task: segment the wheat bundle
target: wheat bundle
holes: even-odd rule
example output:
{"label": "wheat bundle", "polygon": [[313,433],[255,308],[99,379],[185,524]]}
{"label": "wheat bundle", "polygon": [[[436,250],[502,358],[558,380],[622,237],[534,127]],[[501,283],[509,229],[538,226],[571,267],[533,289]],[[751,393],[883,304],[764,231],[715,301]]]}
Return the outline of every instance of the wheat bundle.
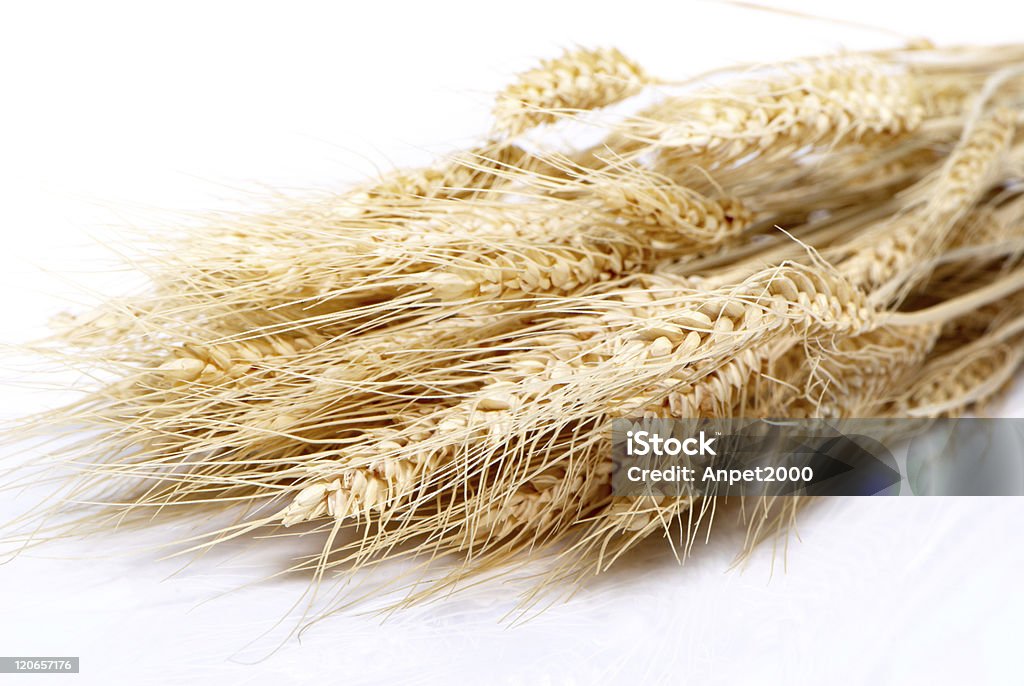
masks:
{"label": "wheat bundle", "polygon": [[[109,302],[88,315],[62,317],[58,333],[33,348],[106,378],[75,404],[25,423],[18,435],[70,427],[83,435],[54,454],[82,469],[32,532],[37,539],[171,517],[234,517],[184,545],[187,550],[262,531],[317,537],[321,550],[294,565],[319,580],[328,571],[344,574],[398,556],[431,562],[435,592],[472,574],[548,557],[548,580],[597,572],[652,534],[684,531],[683,556],[716,509],[716,498],[623,498],[612,495],[609,422],[618,417],[932,417],[962,413],[997,395],[1023,362],[1024,167],[1024,47],[950,48],[914,47],[715,73],[713,86],[659,79],[614,49],[570,51],[522,75],[498,96],[491,138],[424,169],[401,170],[330,197],[294,202],[275,212],[219,219],[201,231],[170,237],[149,265],[152,292]],[[788,525],[799,499],[777,510],[762,503],[747,511],[752,541]],[[661,100],[635,113],[599,111],[645,91]],[[577,126],[601,128],[602,143],[575,149],[564,143]],[[87,514],[59,521],[88,500]],[[555,145],[545,133],[565,129]]]}

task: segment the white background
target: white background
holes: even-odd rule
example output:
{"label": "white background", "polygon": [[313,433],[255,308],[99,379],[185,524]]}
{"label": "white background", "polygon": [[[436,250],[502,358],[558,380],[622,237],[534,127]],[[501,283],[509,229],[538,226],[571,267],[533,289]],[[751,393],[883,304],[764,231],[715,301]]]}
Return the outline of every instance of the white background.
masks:
{"label": "white background", "polygon": [[[616,45],[662,77],[681,77],[733,62],[764,61],[836,49],[881,47],[922,35],[941,43],[1020,40],[1023,12],[1013,3],[790,2],[784,6],[886,27],[897,35],[712,4],[622,1],[617,3],[179,3],[34,3],[0,9],[0,290],[3,294],[2,343],[25,341],[53,314],[79,299],[79,286],[117,292],[132,279],[109,271],[118,228],[129,225],[166,231],[179,213],[242,205],[269,191],[335,187],[393,165],[418,164],[486,133],[491,96],[516,72],[571,45]],[[114,554],[149,542],[149,533],[119,535],[33,552],[0,567],[0,655],[81,655],[83,672],[77,677],[6,677],[12,683],[163,683],[276,684],[308,679],[331,683],[562,684],[623,683],[1019,683],[1019,638],[1024,632],[1024,599],[1018,586],[1024,551],[1022,499],[835,499],[806,512],[785,560],[762,548],[739,571],[727,569],[737,546],[728,536],[701,547],[682,569],[658,545],[647,546],[620,569],[583,587],[574,598],[517,627],[500,622],[522,585],[495,584],[386,618],[349,614],[332,617],[272,652],[281,636],[247,649],[301,595],[306,582],[290,578],[239,588],[287,559],[288,545],[274,540],[239,545],[182,570],[180,561],[154,561],[155,554]],[[0,397],[5,418],[52,403],[52,396],[12,382]],[[41,493],[0,496],[0,523]],[[1020,392],[1004,411],[1019,416],[1024,408]]]}

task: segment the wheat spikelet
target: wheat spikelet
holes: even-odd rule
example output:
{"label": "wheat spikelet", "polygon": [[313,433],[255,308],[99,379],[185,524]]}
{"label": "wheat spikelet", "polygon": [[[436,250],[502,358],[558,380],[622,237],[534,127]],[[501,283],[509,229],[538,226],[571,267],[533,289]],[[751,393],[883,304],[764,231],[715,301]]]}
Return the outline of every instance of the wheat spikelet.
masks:
{"label": "wheat spikelet", "polygon": [[753,153],[764,160],[789,155],[811,145],[834,145],[846,141],[863,141],[878,137],[891,138],[915,129],[923,117],[917,87],[911,75],[893,73],[883,65],[869,61],[854,60],[847,62],[828,62],[811,66],[806,73],[790,75],[775,82],[752,81],[725,91],[712,91],[665,101],[621,126],[619,134],[641,144],[658,146],[668,169],[697,163],[710,164],[712,168],[725,167]]}
{"label": "wheat spikelet", "polygon": [[985,346],[951,353],[936,359],[924,368],[916,378],[914,391],[896,400],[894,404],[899,415],[914,417],[956,416],[969,407],[991,398],[1009,381],[1024,361],[1024,339],[1018,336],[1005,342],[980,340]]}
{"label": "wheat spikelet", "polygon": [[[635,168],[630,170],[613,174],[593,175],[592,193],[598,198],[602,206],[630,221],[645,227],[643,232],[651,241],[668,246],[690,247],[694,250],[708,250],[737,236],[753,222],[753,213],[736,197],[708,198],[679,185],[656,172]],[[680,251],[664,249],[663,254],[670,256]]]}
{"label": "wheat spikelet", "polygon": [[591,469],[584,471],[577,467],[577,474],[569,474],[564,467],[550,468],[527,480],[507,498],[487,503],[481,514],[473,513],[464,526],[466,542],[460,545],[462,549],[498,544],[508,546],[511,538],[513,543],[534,545],[546,536],[553,536],[575,524],[607,501],[611,492],[611,462],[602,459]]}
{"label": "wheat spikelet", "polygon": [[187,344],[173,353],[171,359],[161,364],[154,374],[161,381],[175,385],[187,384],[193,382],[209,386],[215,386],[249,376],[261,369],[270,369],[277,364],[323,344],[325,339],[312,330],[281,335],[264,336],[218,345],[203,345]]}
{"label": "wheat spikelet", "polygon": [[981,118],[971,126],[944,164],[931,188],[929,198],[922,206],[884,226],[879,239],[861,241],[865,246],[841,263],[840,269],[850,280],[872,287],[881,285],[915,261],[927,256],[942,247],[954,225],[964,217],[979,197],[988,187],[1001,164],[1001,158],[1014,134],[1014,120],[1009,111],[998,107]]}
{"label": "wheat spikelet", "polygon": [[[679,190],[673,212],[687,212],[673,224],[657,225],[639,221],[625,223],[608,209],[548,200],[511,204],[507,207],[441,206],[438,210],[397,225],[381,220],[365,220],[360,224],[343,223],[346,230],[331,238],[326,250],[310,255],[306,240],[281,243],[274,250],[247,257],[244,265],[225,265],[205,259],[183,268],[172,278],[202,285],[200,299],[181,304],[182,311],[223,307],[235,318],[242,313],[267,321],[268,332],[295,326],[334,327],[334,334],[370,323],[375,327],[416,310],[413,306],[434,300],[487,302],[493,309],[516,299],[553,293],[570,294],[583,287],[652,267],[661,258],[700,251],[740,231],[750,222],[750,216],[737,201],[717,201]],[[233,307],[226,306],[241,295],[246,299]]]}
{"label": "wheat spikelet", "polygon": [[430,167],[409,170],[399,169],[385,175],[379,180],[344,196],[345,207],[351,207],[352,212],[379,216],[383,213],[401,216],[403,206],[406,213],[416,214],[422,201],[432,199],[470,199],[479,197],[528,175],[548,168],[542,159],[528,153],[519,146],[499,141],[458,153]]}
{"label": "wheat spikelet", "polygon": [[908,368],[891,392],[881,397],[880,403],[899,416],[926,417],[957,415],[971,406],[989,400],[1005,385],[1024,361],[1021,333],[1024,329],[1024,294],[1019,293],[1001,301],[984,306],[946,323],[941,328],[942,338],[936,348],[938,353],[916,368]]}
{"label": "wheat spikelet", "polygon": [[[410,498],[409,489],[431,483],[435,472],[454,463],[465,466],[488,459],[491,452],[520,431],[549,432],[539,421],[562,425],[576,415],[583,419],[601,411],[624,417],[691,378],[699,379],[739,352],[790,327],[798,331],[823,330],[847,331],[865,328],[871,315],[863,303],[863,296],[839,280],[795,265],[767,270],[736,287],[712,294],[688,295],[681,301],[669,299],[630,307],[625,302],[599,319],[581,318],[574,334],[542,335],[530,341],[530,353],[512,356],[512,367],[453,408],[443,410],[427,430],[419,420],[409,431],[409,440],[395,442],[395,436],[373,462],[387,466],[344,470],[339,477],[308,485],[306,495],[281,515],[290,524],[329,510],[338,517],[395,507]],[[599,372],[603,387],[587,413],[582,413],[580,400],[572,394]],[[325,497],[331,492],[333,504],[306,505],[314,493]],[[438,445],[420,440],[423,433],[432,433]]]}
{"label": "wheat spikelet", "polygon": [[[447,345],[461,347],[469,340],[482,349],[516,326],[516,317],[461,317],[344,341],[328,341],[309,331],[207,343],[191,343],[166,351],[155,349],[159,362],[87,398],[67,419],[107,428],[111,431],[79,458],[99,462],[103,456],[129,452],[132,460],[115,462],[109,471],[97,467],[98,476],[133,476],[139,480],[175,476],[146,496],[150,504],[188,503],[200,493],[212,498],[216,494],[255,499],[275,492],[296,467],[311,463],[319,455],[335,456],[350,441],[345,435],[401,412],[402,397],[439,383],[455,390],[454,368],[443,366]],[[354,408],[340,417],[330,409],[347,403]],[[467,368],[467,386],[472,387],[475,371]],[[472,354],[459,358],[468,363]],[[405,373],[396,374],[396,363]]]}
{"label": "wheat spikelet", "polygon": [[518,79],[499,94],[494,109],[495,131],[514,136],[538,125],[556,122],[561,117],[577,111],[606,107],[637,93],[651,80],[638,65],[614,48],[594,49],[579,49],[565,52],[561,57],[542,61],[539,67],[519,75]]}
{"label": "wheat spikelet", "polygon": [[787,414],[794,416],[803,415],[810,417],[869,417],[877,414],[878,399],[889,394],[894,384],[908,369],[915,369],[924,362],[939,337],[941,324],[925,324],[917,327],[904,327],[897,331],[883,327],[855,336],[832,341],[825,341],[809,350],[802,350],[804,357],[802,368],[806,371],[797,378],[789,380],[800,391],[787,408]]}
{"label": "wheat spikelet", "polygon": [[809,207],[822,211],[869,205],[878,198],[893,198],[934,171],[944,158],[941,144],[937,141],[912,138],[885,149],[874,149],[870,146],[851,146],[847,149],[828,152],[828,157],[835,162],[823,166],[820,155],[810,155],[785,171],[770,175],[757,175],[731,180],[729,187],[742,197],[757,198],[756,211],[763,214],[783,215]]}

